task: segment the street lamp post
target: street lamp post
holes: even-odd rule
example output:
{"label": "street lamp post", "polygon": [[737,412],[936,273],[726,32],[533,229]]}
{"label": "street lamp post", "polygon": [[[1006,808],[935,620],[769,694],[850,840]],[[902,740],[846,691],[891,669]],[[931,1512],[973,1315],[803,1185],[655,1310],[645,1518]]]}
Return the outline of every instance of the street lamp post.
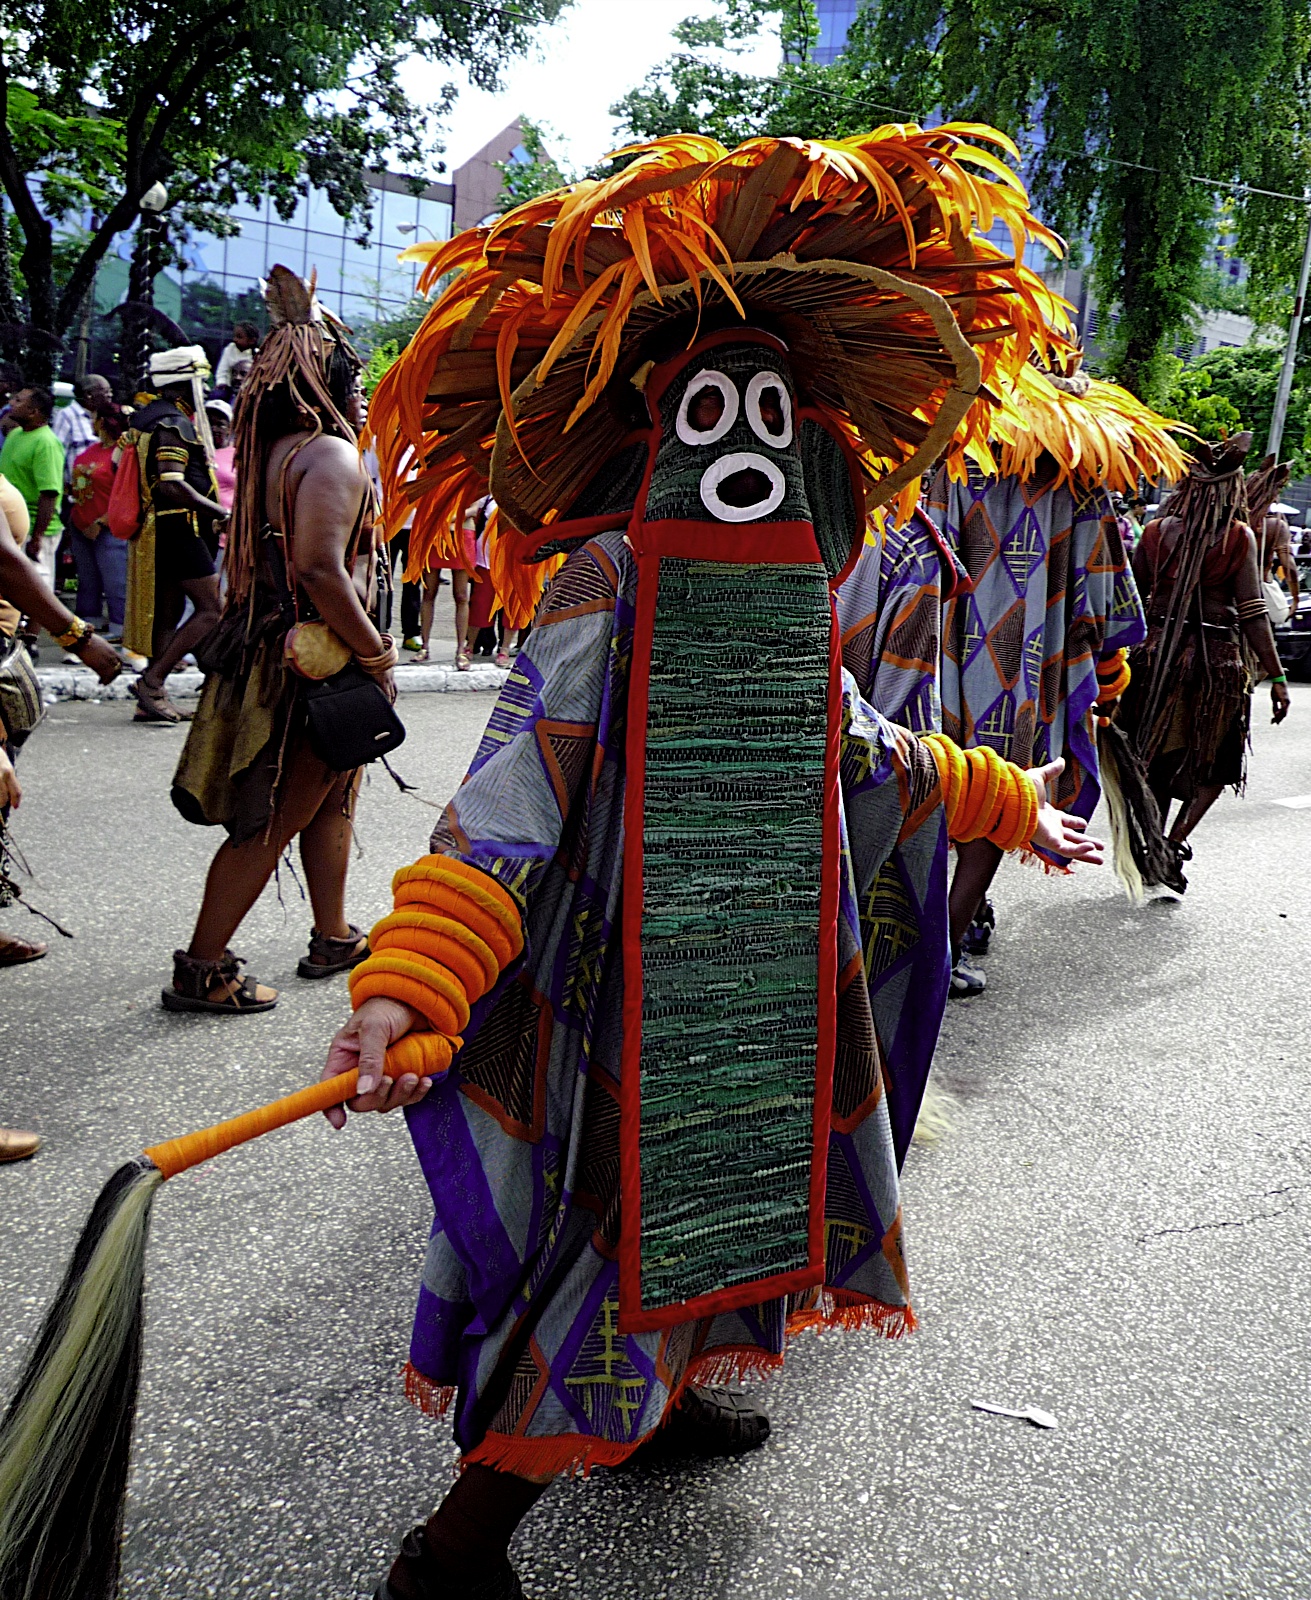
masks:
{"label": "street lamp post", "polygon": [[163,215],[170,199],[163,183],[155,182],[139,199],[140,220],[131,263],[128,292],[129,310],[124,318],[123,343],[121,367],[130,395],[145,387],[148,375],[150,343],[150,310],[153,305],[154,280],[157,270],[158,245],[164,228]]}
{"label": "street lamp post", "polygon": [[1275,399],[1266,453],[1278,457],[1287,416],[1293,378],[1296,355],[1311,270],[1311,196],[1308,196],[1308,230],[1285,352]]}

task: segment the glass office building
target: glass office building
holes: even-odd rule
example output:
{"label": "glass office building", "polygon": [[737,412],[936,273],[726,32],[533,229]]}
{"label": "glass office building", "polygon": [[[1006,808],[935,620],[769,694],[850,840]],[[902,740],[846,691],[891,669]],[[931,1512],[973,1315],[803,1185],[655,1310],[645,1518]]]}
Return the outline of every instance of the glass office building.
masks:
{"label": "glass office building", "polygon": [[816,9],[819,17],[820,33],[818,44],[812,51],[812,59],[821,64],[830,64],[841,54],[848,32],[860,9],[861,0],[816,0]]}
{"label": "glass office building", "polygon": [[267,196],[256,205],[240,204],[231,212],[241,232],[224,239],[201,235],[192,240],[183,287],[203,281],[220,288],[234,301],[246,295],[276,262],[306,277],[316,269],[320,299],[348,324],[382,320],[404,308],[415,293],[420,264],[397,262],[397,254],[417,239],[451,237],[452,191],[449,185],[431,184],[415,195],[406,179],[391,173],[370,174],[371,224],[366,244],[357,242],[358,226],[348,226],[333,209],[324,190],[313,189],[298,201],[294,216],[284,221]]}
{"label": "glass office building", "polygon": [[[415,295],[420,264],[397,262],[398,253],[416,240],[451,237],[454,191],[450,184],[425,184],[417,194],[408,179],[385,171],[367,175],[372,200],[367,242],[358,242],[361,226],[345,224],[322,190],[313,189],[298,200],[294,214],[284,221],[268,198],[236,204],[231,213],[240,230],[225,238],[195,233],[187,241],[184,267],[171,266],[156,277],[152,303],[182,328],[187,338],[205,346],[215,361],[237,318],[265,322],[258,283],[277,262],[305,277],[316,270],[320,299],[351,328],[364,332],[402,312]],[[94,322],[90,332],[90,369],[111,373],[116,368],[121,327],[116,310],[126,298],[135,230],[117,237],[116,248],[103,259],[96,277]]]}

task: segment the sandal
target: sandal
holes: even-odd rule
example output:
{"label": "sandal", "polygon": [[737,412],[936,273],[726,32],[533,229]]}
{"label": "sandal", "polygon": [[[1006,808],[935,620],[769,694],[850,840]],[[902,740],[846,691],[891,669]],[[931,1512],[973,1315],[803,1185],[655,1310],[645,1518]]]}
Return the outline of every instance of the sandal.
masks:
{"label": "sandal", "polygon": [[472,653],[466,648],[461,648],[456,652],[455,665],[457,671],[466,672],[471,669],[472,661]]}
{"label": "sandal", "polygon": [[367,935],[351,923],[349,936],[342,939],[325,936],[312,928],[309,943],[309,957],[299,960],[297,971],[302,978],[311,979],[327,978],[350,970],[365,960],[371,954]]}
{"label": "sandal", "polygon": [[38,960],[46,955],[49,947],[46,943],[38,941],[28,941],[14,935],[0,935],[0,967],[16,966]]}
{"label": "sandal", "polygon": [[277,1002],[279,992],[258,983],[251,977],[242,977],[239,969],[244,963],[228,949],[218,961],[203,961],[180,950],[174,952],[174,985],[161,991],[163,1009],[175,1012],[197,1012],[239,1015],[272,1010]]}
{"label": "sandal", "polygon": [[764,1446],[772,1430],[768,1415],[737,1390],[688,1385],[659,1428],[629,1459],[636,1464],[669,1457],[692,1457],[710,1459],[740,1455]]}
{"label": "sandal", "polygon": [[[403,1561],[411,1584],[422,1600],[525,1600],[524,1591],[514,1570],[507,1560],[473,1582],[460,1583],[457,1589],[448,1576],[437,1571],[428,1551],[423,1524],[411,1530],[402,1542],[399,1559]],[[375,1592],[373,1600],[401,1600],[398,1594],[385,1577]]]}
{"label": "sandal", "polygon": [[508,652],[502,649],[498,651],[495,657],[495,663],[497,667],[508,669],[512,666],[512,660]]}
{"label": "sandal", "polygon": [[134,715],[133,721],[172,724],[191,720],[193,713],[185,711],[170,700],[166,692],[155,689],[139,677],[128,685],[128,691],[138,703],[138,709]]}

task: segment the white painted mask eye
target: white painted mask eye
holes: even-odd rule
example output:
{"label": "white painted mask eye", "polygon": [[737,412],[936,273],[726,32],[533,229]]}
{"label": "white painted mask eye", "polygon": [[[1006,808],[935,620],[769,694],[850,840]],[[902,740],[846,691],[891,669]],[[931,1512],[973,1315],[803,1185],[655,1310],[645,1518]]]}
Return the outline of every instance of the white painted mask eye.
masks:
{"label": "white painted mask eye", "polygon": [[758,438],[777,449],[784,449],[791,445],[793,437],[793,421],[791,399],[781,378],[775,372],[763,371],[752,376],[747,386],[745,406],[748,423]]}
{"label": "white painted mask eye", "polygon": [[713,369],[705,369],[693,378],[683,396],[676,419],[676,435],[685,444],[695,446],[712,444],[723,438],[733,427],[738,416],[741,401],[736,387],[725,374]]}
{"label": "white painted mask eye", "polygon": [[722,456],[712,463],[701,476],[700,489],[702,502],[715,518],[726,522],[751,522],[769,515],[782,503],[786,490],[784,475],[776,463],[755,452],[739,452]]}

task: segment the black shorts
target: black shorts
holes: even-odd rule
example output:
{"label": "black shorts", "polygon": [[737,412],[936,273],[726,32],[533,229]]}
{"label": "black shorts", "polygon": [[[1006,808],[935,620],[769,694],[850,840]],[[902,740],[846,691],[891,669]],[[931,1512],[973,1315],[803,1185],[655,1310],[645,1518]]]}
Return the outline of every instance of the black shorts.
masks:
{"label": "black shorts", "polygon": [[216,549],[195,531],[192,525],[179,519],[176,528],[168,525],[174,518],[159,518],[156,528],[155,557],[156,584],[160,589],[215,575],[216,569]]}

